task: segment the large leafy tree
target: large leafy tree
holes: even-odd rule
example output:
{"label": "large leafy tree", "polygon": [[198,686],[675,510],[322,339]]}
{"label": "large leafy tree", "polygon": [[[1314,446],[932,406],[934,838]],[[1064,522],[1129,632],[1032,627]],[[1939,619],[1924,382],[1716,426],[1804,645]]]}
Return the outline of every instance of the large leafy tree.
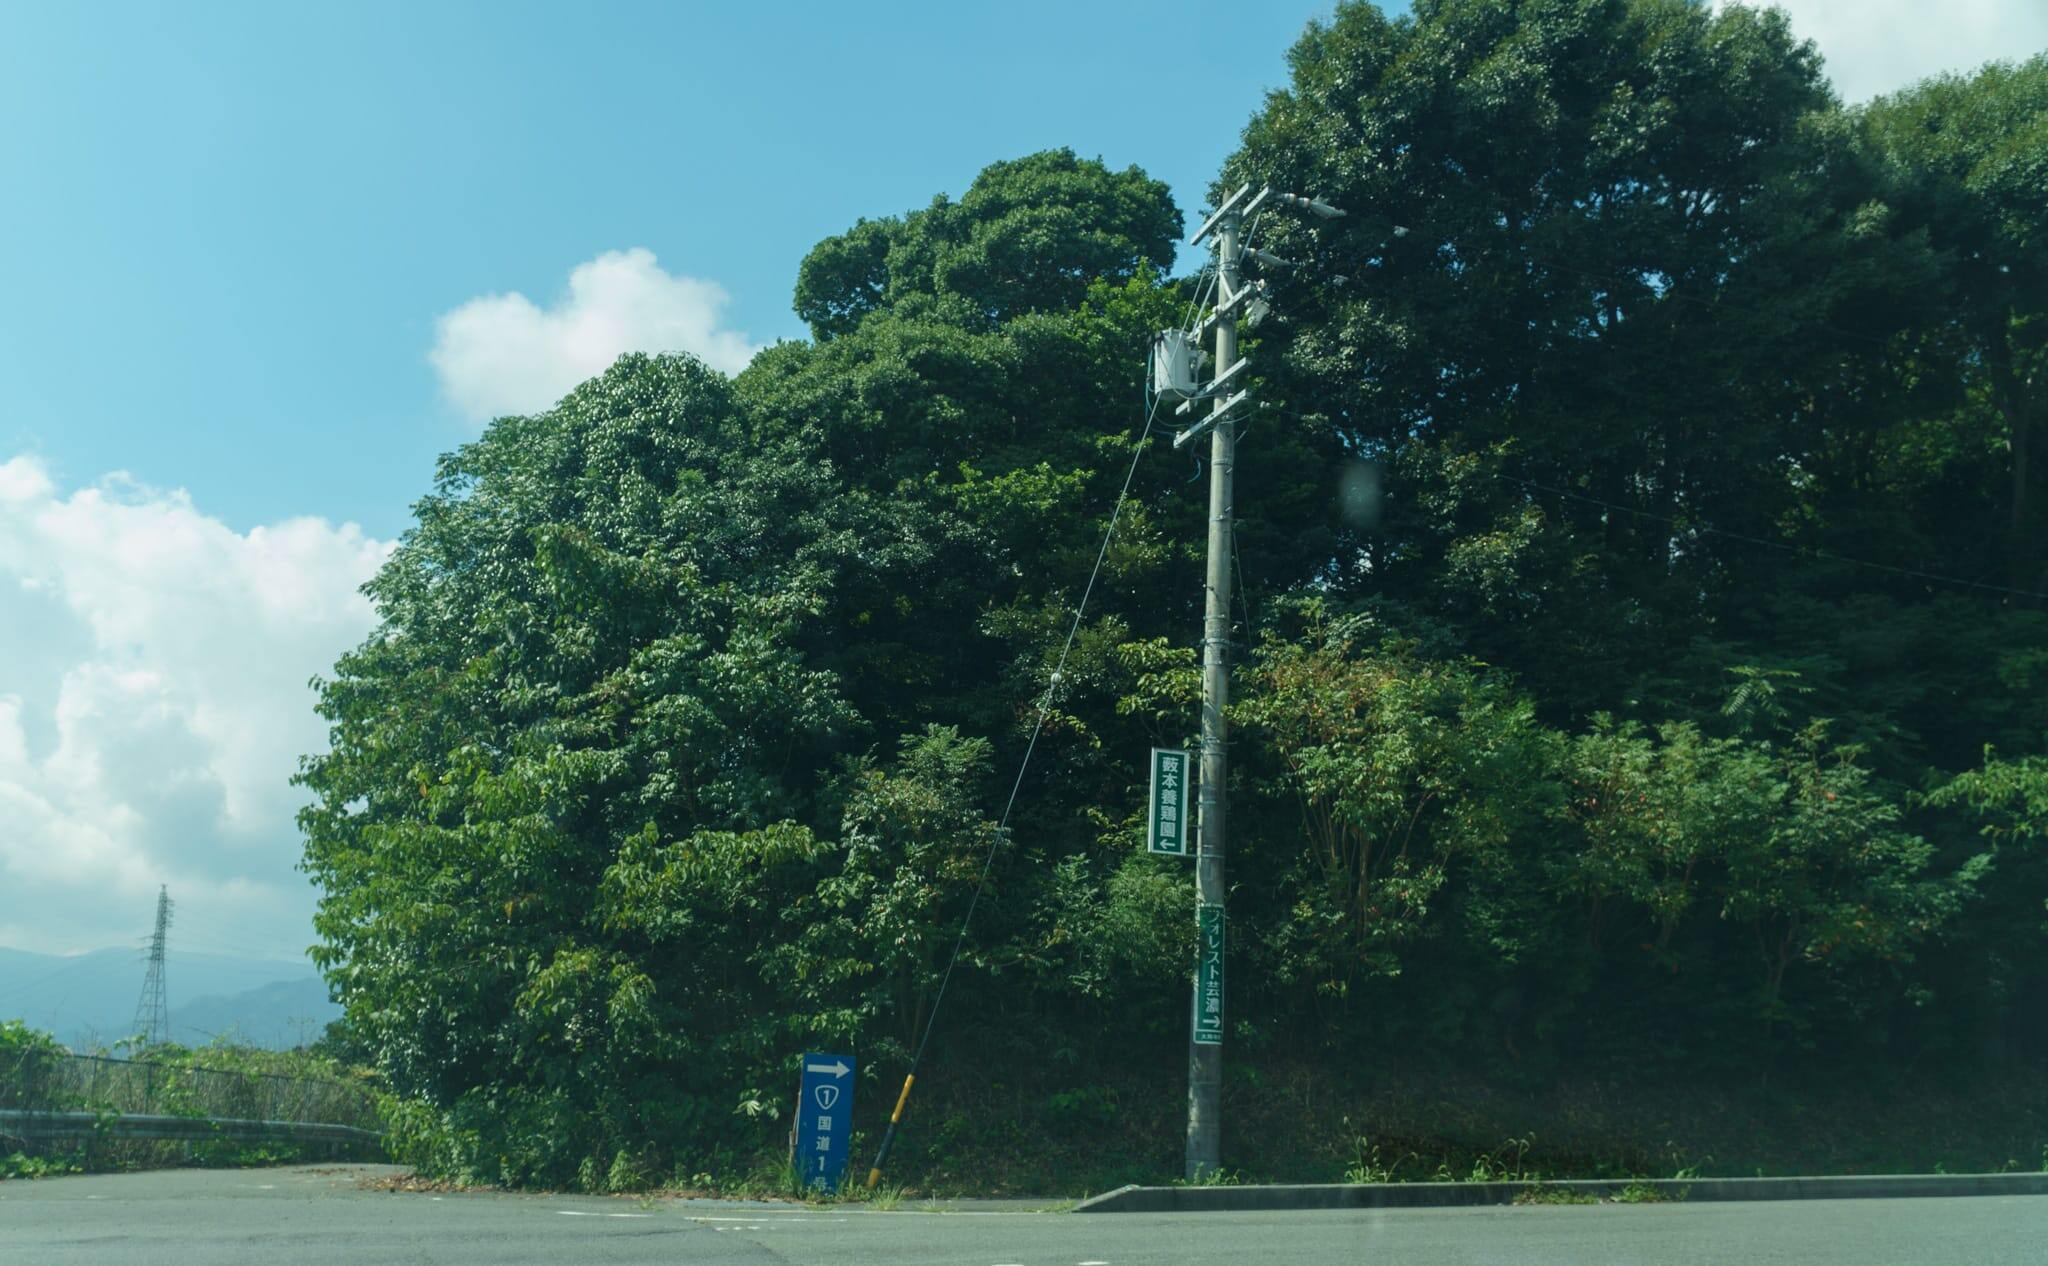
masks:
{"label": "large leafy tree", "polygon": [[[1397,19],[1368,4],[1343,5],[1292,50],[1290,83],[1255,116],[1216,191],[1247,181],[1318,194],[1352,213],[1331,224],[1268,215],[1252,232],[1310,267],[1267,277],[1283,317],[1261,331],[1265,387],[1311,444],[1325,433],[1381,469],[1384,515],[1354,520],[1333,557],[1326,595],[1432,644],[1512,668],[1548,721],[1579,728],[1608,711],[1666,734],[1663,806],[1648,821],[1572,816],[1582,882],[1633,887],[1653,954],[1680,942],[1684,912],[1713,899],[1694,851],[1777,801],[1718,770],[1770,769],[1814,723],[1861,753],[1857,788],[1823,787],[1867,815],[1845,839],[1894,839],[1861,905],[1906,912],[1869,918],[1930,950],[1921,979],[1961,1002],[1989,941],[1927,941],[1964,899],[1927,876],[1966,876],[1979,849],[1944,820],[1924,819],[1927,843],[1887,825],[1910,789],[1970,766],[1984,741],[2039,751],[2048,717],[2033,680],[2044,623],[2028,598],[1982,587],[2009,577],[1980,542],[2007,532],[2004,446],[2023,464],[2024,377],[2000,396],[1992,359],[2030,365],[2034,286],[2023,248],[2038,242],[2042,202],[2015,196],[2043,155],[2033,64],[1925,86],[1857,114],[1833,102],[1816,56],[1774,11],[1660,0],[1423,0]],[[1694,944],[1712,964],[1667,998],[1721,996],[1731,1017],[1785,991],[1806,933],[1785,922],[1764,993],[1728,991],[1738,946]],[[1774,858],[1827,835],[1759,825],[1757,857]],[[1996,908],[1977,906],[1983,937],[2038,943]],[[1771,775],[1786,787],[1848,766],[1818,761]],[[1798,927],[1820,926],[1830,897],[1804,889]],[[1627,979],[1612,947],[1591,979]],[[1615,759],[1657,750],[1609,735]],[[1814,1007],[1847,997],[1814,988]]]}
{"label": "large leafy tree", "polygon": [[[316,922],[336,992],[400,1089],[472,1111],[507,1109],[511,1092],[536,1130],[572,1156],[593,1132],[558,1120],[578,1108],[617,1121],[652,1077],[681,1063],[687,1044],[666,1021],[758,1003],[734,973],[666,971],[639,931],[619,921],[621,875],[666,840],[696,851],[713,848],[762,877],[739,897],[691,913],[718,930],[688,951],[740,954],[801,838],[761,827],[817,814],[816,791],[782,774],[823,760],[861,725],[828,671],[804,664],[792,635],[815,616],[828,578],[787,546],[817,530],[818,473],[798,461],[742,460],[730,385],[693,360],[631,358],[578,389],[547,416],[505,420],[446,461],[414,529],[370,588],[385,624],[322,688],[334,750],[308,764],[307,868],[326,893]],[[562,1181],[559,1165],[515,1165],[513,1177]]]}
{"label": "large leafy tree", "polygon": [[1914,316],[1925,260],[1872,201],[1883,189],[1832,105],[1813,50],[1792,38],[1781,13],[1733,7],[1715,15],[1685,0],[1568,0],[1503,6],[1483,0],[1426,0],[1398,21],[1367,5],[1346,5],[1292,51],[1293,81],[1255,117],[1224,176],[1317,192],[1355,212],[1327,229],[1271,217],[1261,228],[1281,254],[1307,258],[1302,283],[1276,278],[1288,317],[1272,336],[1276,382],[1305,427],[1331,427],[1388,474],[1388,516],[1344,562],[1351,587],[1413,601],[1455,620],[1485,657],[1517,666],[1547,699],[1577,715],[1622,703],[1633,676],[1680,650],[1718,614],[1715,599],[1747,584],[1771,562],[1710,526],[1771,538],[1802,519],[1802,492],[1839,426],[1867,427],[1889,407],[1884,384],[1857,370],[1862,351]]}
{"label": "large leafy tree", "polygon": [[930,207],[899,218],[862,222],[852,230],[817,245],[799,268],[794,307],[822,339],[850,332],[871,312],[938,305],[958,319],[993,325],[1030,311],[1065,311],[1077,305],[1096,281],[1127,279],[1148,262],[1155,267],[1170,263],[1181,220],[1163,185],[1133,167],[1117,173],[1060,149],[986,167],[956,204],[941,195]]}
{"label": "large leafy tree", "polygon": [[[1019,683],[1039,674],[1105,505],[1105,456],[1130,444],[1138,419],[1134,392],[1107,390],[1175,300],[1153,280],[1180,223],[1162,185],[1055,152],[991,167],[962,201],[908,217],[895,236],[910,258],[889,303],[831,339],[770,349],[734,383],[689,358],[629,356],[540,416],[505,418],[446,460],[415,526],[370,589],[384,624],[321,685],[333,750],[307,763],[307,869],[322,888],[321,953],[353,1027],[401,1092],[436,1106],[446,1162],[522,1180],[599,1182],[672,1157],[675,1144],[750,1137],[732,1114],[793,1048],[868,1031],[902,1044],[916,1027],[992,832],[977,805],[995,744],[1008,756],[1020,739]],[[1033,855],[1094,846],[1073,795],[1039,804],[1034,817],[1080,830],[1031,839]],[[1048,738],[1047,756],[1096,760],[1087,743]],[[1006,920],[1032,925],[1031,885]],[[1136,570],[1157,572],[1163,556],[1142,551]]]}
{"label": "large leafy tree", "polygon": [[1861,120],[1874,145],[1899,170],[1905,210],[1940,257],[1947,318],[1930,334],[1931,347],[1918,362],[1939,374],[1959,394],[1954,439],[1982,453],[1987,439],[2002,439],[2007,477],[2003,547],[2013,585],[2043,589],[2039,538],[2044,517],[2038,493],[2041,435],[2048,426],[2048,236],[2042,229],[2041,207],[2048,204],[2048,53],[2018,65],[1994,64],[1971,76],[1945,76],[1882,99],[1862,112]]}

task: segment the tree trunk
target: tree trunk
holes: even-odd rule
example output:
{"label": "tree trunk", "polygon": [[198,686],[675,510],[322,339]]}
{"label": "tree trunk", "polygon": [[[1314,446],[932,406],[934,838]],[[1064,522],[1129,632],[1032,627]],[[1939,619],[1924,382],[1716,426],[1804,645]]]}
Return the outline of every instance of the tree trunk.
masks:
{"label": "tree trunk", "polygon": [[2008,428],[2011,460],[2008,529],[2008,572],[2012,586],[2027,589],[2033,579],[2033,544],[2030,531],[2032,508],[2030,496],[2035,404],[2030,382],[2022,385],[2015,371],[2010,350],[1999,339],[1988,359],[1995,403]]}
{"label": "tree trunk", "polygon": [[2015,587],[2027,588],[2033,578],[2033,544],[2029,527],[2030,460],[2034,427],[2023,402],[2008,411],[2012,450],[2011,508],[2009,522],[2012,582]]}

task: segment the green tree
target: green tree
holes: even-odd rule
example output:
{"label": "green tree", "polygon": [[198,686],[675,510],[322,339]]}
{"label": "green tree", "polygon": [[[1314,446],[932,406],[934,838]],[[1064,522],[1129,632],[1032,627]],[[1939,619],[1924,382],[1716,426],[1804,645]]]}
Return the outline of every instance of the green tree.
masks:
{"label": "green tree", "polygon": [[[523,1181],[570,1182],[606,1139],[652,1128],[638,1101],[662,1077],[716,1079],[755,1048],[680,1038],[659,1019],[761,1003],[753,981],[674,971],[638,919],[618,920],[615,866],[640,867],[669,840],[686,849],[760,850],[780,875],[802,829],[768,824],[815,814],[817,788],[791,784],[782,771],[824,760],[858,726],[829,673],[804,664],[789,642],[819,606],[819,574],[783,547],[763,569],[748,528],[801,532],[816,474],[772,460],[741,460],[729,386],[691,359],[629,357],[540,418],[505,420],[444,462],[438,488],[370,591],[386,623],[321,686],[333,750],[306,763],[306,868],[322,889],[319,955],[356,1034],[373,1048],[396,1090],[443,1106],[474,1135],[476,1164],[504,1151],[504,1176]],[[678,958],[748,944],[740,913],[706,902],[707,933]]]}
{"label": "green tree", "polygon": [[1473,654],[1515,668],[1556,718],[1620,707],[1631,682],[1665,662],[1771,569],[1751,547],[1704,529],[1722,525],[1767,538],[1800,525],[1805,473],[1824,463],[1836,425],[1865,427],[1891,403],[1863,382],[1837,382],[1838,368],[1918,312],[1931,264],[1882,207],[1883,173],[1834,109],[1812,48],[1794,39],[1781,12],[1731,7],[1716,14],[1686,0],[1574,0],[1505,6],[1486,0],[1424,0],[1398,20],[1367,4],[1344,4],[1291,51],[1291,82],[1255,116],[1223,177],[1316,192],[1356,213],[1327,227],[1269,215],[1256,232],[1307,267],[1270,281],[1285,296],[1263,349],[1271,386],[1309,428],[1334,428],[1348,451],[1379,463],[1388,481],[1385,519],[1345,541],[1333,570],[1342,582],[1451,620]]}
{"label": "green tree", "polygon": [[996,843],[996,826],[979,809],[992,748],[986,740],[964,738],[952,728],[933,726],[902,743],[896,769],[887,772],[869,767],[856,770],[841,829],[843,856],[838,872],[820,884],[813,903],[817,912],[800,939],[816,973],[844,973],[870,991],[860,1016],[897,1039],[889,1055],[907,1058],[924,1024],[967,903],[977,885],[987,882],[982,866]]}
{"label": "green tree", "polygon": [[1325,622],[1311,603],[1304,638],[1266,641],[1239,716],[1285,772],[1280,781],[1300,805],[1302,847],[1282,834],[1270,862],[1293,868],[1295,911],[1272,934],[1285,944],[1283,978],[1341,995],[1362,979],[1401,973],[1404,949],[1447,920],[1486,957],[1508,966],[1536,950],[1545,929],[1532,883],[1555,793],[1556,737],[1537,723],[1529,700],[1465,663],[1425,661],[1410,644],[1377,641],[1369,622],[1354,619]]}
{"label": "green tree", "polygon": [[2042,528],[2037,451],[2048,420],[2048,235],[2042,232],[2042,206],[2048,206],[2048,53],[2017,65],[1994,63],[1971,76],[1945,75],[1878,100],[1860,114],[1874,145],[1902,172],[1908,214],[1940,254],[1949,317],[1932,336],[1948,344],[1922,361],[1952,377],[1966,401],[1959,422],[1980,411],[1996,427],[1973,427],[1981,438],[2002,438],[2007,460],[2006,541],[2012,584],[2042,589],[2038,538]]}
{"label": "green tree", "polygon": [[[306,869],[322,890],[319,955],[356,1035],[406,1102],[397,1135],[433,1166],[512,1181],[602,1185],[763,1142],[783,1062],[810,1042],[871,1037],[876,1060],[917,1028],[992,832],[981,786],[993,753],[1021,742],[1018,683],[1038,676],[1070,608],[1075,561],[1100,538],[1104,457],[1130,442],[1136,393],[1107,393],[1176,300],[1143,265],[1167,253],[1179,217],[1158,183],[1054,153],[993,167],[962,202],[924,221],[929,268],[896,303],[826,342],[771,348],[734,383],[686,357],[627,357],[541,416],[502,419],[445,461],[413,528],[369,590],[384,623],[319,686],[332,749],[304,764]],[[1083,786],[1040,803],[1025,830],[1023,899],[990,912],[998,946],[1042,908],[1029,862],[1094,847]],[[1074,668],[1083,689],[1125,634],[1113,612],[1094,625]],[[1111,767],[1091,743],[1047,735],[1047,761],[1077,758],[1099,783]],[[1173,562],[1143,550],[1116,563],[1134,576]]]}
{"label": "green tree", "polygon": [[849,333],[871,312],[938,310],[966,323],[996,325],[1029,312],[1067,312],[1079,305],[1095,282],[1128,280],[1148,263],[1155,268],[1170,265],[1182,223],[1164,185],[1133,167],[1113,174],[1098,160],[1079,160],[1072,151],[1057,149],[986,167],[957,204],[941,196],[930,207],[899,218],[861,222],[851,231],[818,244],[800,265],[794,307],[821,340]]}

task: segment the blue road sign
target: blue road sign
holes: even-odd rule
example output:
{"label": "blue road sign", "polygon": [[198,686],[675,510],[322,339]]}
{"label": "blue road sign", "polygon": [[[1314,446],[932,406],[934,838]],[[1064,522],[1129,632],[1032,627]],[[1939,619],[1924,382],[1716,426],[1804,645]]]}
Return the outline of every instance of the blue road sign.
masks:
{"label": "blue road sign", "polygon": [[804,1185],[835,1192],[842,1179],[848,1158],[856,1061],[850,1056],[812,1053],[804,1055],[798,1112],[796,1160]]}

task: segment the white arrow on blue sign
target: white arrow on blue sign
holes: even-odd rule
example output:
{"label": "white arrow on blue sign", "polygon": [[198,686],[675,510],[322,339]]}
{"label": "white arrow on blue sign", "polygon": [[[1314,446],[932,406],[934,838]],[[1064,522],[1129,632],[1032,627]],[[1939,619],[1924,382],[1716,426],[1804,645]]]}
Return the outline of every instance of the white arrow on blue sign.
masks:
{"label": "white arrow on blue sign", "polygon": [[848,1159],[856,1061],[850,1056],[808,1052],[803,1058],[798,1108],[796,1161],[806,1186],[830,1192],[838,1190]]}

